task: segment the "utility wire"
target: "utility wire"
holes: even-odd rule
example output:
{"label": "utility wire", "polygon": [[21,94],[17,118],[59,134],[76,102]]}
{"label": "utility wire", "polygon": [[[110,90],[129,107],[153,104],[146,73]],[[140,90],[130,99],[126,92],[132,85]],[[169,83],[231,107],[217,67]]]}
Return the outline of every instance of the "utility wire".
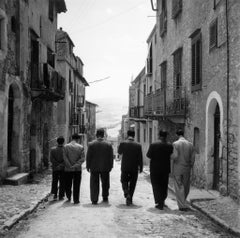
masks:
{"label": "utility wire", "polygon": [[144,2],[146,1],[142,1],[140,2],[136,5],[135,5],[132,7],[119,13],[120,14],[116,14],[116,15],[109,18],[95,25],[89,26],[84,29],[85,28],[81,29],[80,29],[76,32],[82,32],[86,31],[91,30],[107,23],[118,17],[127,13],[135,9],[140,6],[143,2]]}

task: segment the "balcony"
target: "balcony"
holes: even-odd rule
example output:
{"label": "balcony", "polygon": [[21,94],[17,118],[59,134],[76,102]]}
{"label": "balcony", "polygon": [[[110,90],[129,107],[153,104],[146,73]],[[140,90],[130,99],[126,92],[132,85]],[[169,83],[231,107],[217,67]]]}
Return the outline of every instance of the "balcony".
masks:
{"label": "balcony", "polygon": [[31,79],[31,89],[32,97],[33,99],[38,98],[48,101],[58,101],[64,99],[65,91],[65,79],[48,64],[46,62],[43,66],[43,81],[40,80],[38,73],[39,68],[36,64],[33,68],[32,66]]}
{"label": "balcony", "polygon": [[137,106],[135,107],[131,107],[130,110],[129,114],[131,118],[143,118],[144,116],[144,109],[143,111],[144,107],[142,106]]}
{"label": "balcony", "polygon": [[69,121],[71,126],[78,126],[79,124],[79,118],[78,113],[74,112],[74,114],[73,112]]}
{"label": "balcony", "polygon": [[83,107],[84,107],[85,101],[85,97],[83,96],[78,95],[77,98],[77,108],[79,109]]}
{"label": "balcony", "polygon": [[169,87],[165,89],[159,89],[154,92],[156,93],[147,94],[149,95],[145,96],[144,103],[144,115],[148,117],[154,117],[158,116],[167,117],[185,117],[186,114],[187,104],[185,89],[181,87],[177,88],[179,89],[174,89]]}

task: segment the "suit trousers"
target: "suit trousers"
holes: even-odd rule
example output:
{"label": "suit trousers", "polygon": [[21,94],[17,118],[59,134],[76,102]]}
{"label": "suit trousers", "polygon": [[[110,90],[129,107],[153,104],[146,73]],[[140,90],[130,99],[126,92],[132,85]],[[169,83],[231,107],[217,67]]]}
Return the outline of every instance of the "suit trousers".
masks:
{"label": "suit trousers", "polygon": [[[56,197],[58,193],[58,190],[59,192],[59,198],[63,198],[64,197],[65,189],[65,172],[63,171],[53,171],[52,174],[52,180],[51,193],[55,195]],[[58,183],[59,184],[59,191],[58,189]]]}
{"label": "suit trousers", "polygon": [[179,209],[180,208],[187,208],[188,206],[186,200],[187,197],[189,193],[190,187],[190,170],[189,172],[185,172],[179,175],[174,175],[174,185],[176,197]]}
{"label": "suit trousers", "polygon": [[103,199],[106,198],[108,198],[109,194],[110,182],[110,173],[108,172],[91,172],[90,175],[90,197],[92,202],[98,202],[99,192],[99,184],[101,179],[102,191],[102,195]]}
{"label": "suit trousers", "polygon": [[155,203],[156,204],[163,205],[166,198],[167,198],[168,192],[168,188],[169,174],[167,173],[162,173],[158,171],[151,171],[150,169],[150,176],[153,192]]}
{"label": "suit trousers", "polygon": [[132,198],[134,193],[137,181],[138,176],[138,172],[137,170],[135,171],[122,171],[121,174],[121,179],[122,187],[124,194],[125,197],[130,196]]}
{"label": "suit trousers", "polygon": [[72,190],[72,184],[73,186],[73,201],[75,202],[79,202],[80,188],[81,180],[81,176],[82,172],[80,171],[74,171],[68,172],[69,171],[65,172],[65,189],[66,195],[69,200],[71,200]]}

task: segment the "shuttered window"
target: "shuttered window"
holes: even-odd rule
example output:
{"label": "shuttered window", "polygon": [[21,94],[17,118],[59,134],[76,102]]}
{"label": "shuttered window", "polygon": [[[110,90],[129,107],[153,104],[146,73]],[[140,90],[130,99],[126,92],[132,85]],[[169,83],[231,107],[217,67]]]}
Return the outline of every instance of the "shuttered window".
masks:
{"label": "shuttered window", "polygon": [[173,80],[174,88],[177,89],[181,88],[182,84],[181,76],[182,74],[182,48],[179,48],[178,50],[174,52],[173,57],[174,57],[173,61],[175,62],[173,62],[174,70],[173,74],[174,82]]}
{"label": "shuttered window", "polygon": [[192,91],[200,90],[201,89],[202,81],[202,46],[201,37],[201,33],[199,33],[193,38],[192,39],[192,48],[191,46],[192,54]]}
{"label": "shuttered window", "polygon": [[166,0],[161,0],[161,12],[159,18],[160,22],[159,26],[160,25],[160,35],[162,38],[164,34],[167,30],[167,4]]}
{"label": "shuttered window", "polygon": [[52,22],[54,18],[54,1],[53,0],[49,0],[49,10],[48,8],[49,12],[48,11],[49,18]]}
{"label": "shuttered window", "polygon": [[215,47],[217,47],[217,37],[218,39],[217,34],[218,36],[217,32],[218,34],[217,23],[217,19],[216,19],[210,24],[209,31],[209,49],[211,49]]}
{"label": "shuttered window", "polygon": [[167,63],[166,61],[162,63],[161,66],[161,86],[162,90],[164,88],[166,88],[167,82],[166,83],[167,79]]}

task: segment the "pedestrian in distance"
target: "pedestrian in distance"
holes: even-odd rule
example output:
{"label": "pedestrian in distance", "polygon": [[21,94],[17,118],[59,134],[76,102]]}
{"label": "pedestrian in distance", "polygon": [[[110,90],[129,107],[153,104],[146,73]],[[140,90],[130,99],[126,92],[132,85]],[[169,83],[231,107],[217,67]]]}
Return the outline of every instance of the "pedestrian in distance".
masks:
{"label": "pedestrian in distance", "polygon": [[[64,149],[63,145],[64,143],[64,137],[61,136],[57,138],[57,146],[51,148],[50,153],[50,159],[52,166],[52,180],[51,193],[55,196],[52,198],[56,201],[58,197],[60,201],[64,199],[65,187],[65,178],[63,153]],[[59,184],[59,188],[58,190],[58,186]]]}
{"label": "pedestrian in distance", "polygon": [[126,205],[128,206],[132,204],[133,195],[134,193],[138,177],[138,172],[142,173],[143,169],[143,168],[142,148],[140,144],[134,141],[135,133],[132,129],[127,131],[127,136],[128,136],[127,140],[123,142],[121,142],[118,148],[118,154],[122,155],[121,164],[121,179],[122,187],[124,194],[125,199],[126,197]]}
{"label": "pedestrian in distance", "polygon": [[96,133],[97,139],[90,143],[88,147],[86,159],[86,167],[88,172],[90,172],[90,198],[93,204],[97,205],[99,196],[99,185],[101,179],[102,191],[102,196],[103,202],[108,202],[110,183],[110,172],[113,167],[113,149],[111,144],[107,142],[104,138],[104,129],[98,129]]}
{"label": "pedestrian in distance", "polygon": [[184,137],[184,133],[182,129],[178,129],[176,133],[177,137],[178,135],[178,140],[173,143],[173,153],[171,157],[172,157],[172,173],[174,180],[174,185],[176,197],[178,205],[180,211],[185,211],[189,210],[186,200],[189,193],[190,187],[190,180],[191,170],[193,167],[195,159],[195,151],[192,143],[185,139]]}
{"label": "pedestrian in distance", "polygon": [[167,132],[163,130],[159,130],[159,141],[152,143],[149,147],[147,154],[147,156],[150,160],[150,176],[153,192],[155,203],[155,207],[161,210],[163,210],[165,199],[167,198],[168,192],[168,187],[170,168],[170,157],[173,151],[173,146],[169,143],[167,141]]}
{"label": "pedestrian in distance", "polygon": [[82,172],[82,163],[85,161],[84,150],[83,146],[78,143],[79,138],[81,137],[76,133],[72,135],[72,141],[64,146],[64,152],[65,172],[65,190],[68,201],[71,201],[72,189],[72,185],[73,187],[73,198],[74,204],[79,204],[80,188]]}

